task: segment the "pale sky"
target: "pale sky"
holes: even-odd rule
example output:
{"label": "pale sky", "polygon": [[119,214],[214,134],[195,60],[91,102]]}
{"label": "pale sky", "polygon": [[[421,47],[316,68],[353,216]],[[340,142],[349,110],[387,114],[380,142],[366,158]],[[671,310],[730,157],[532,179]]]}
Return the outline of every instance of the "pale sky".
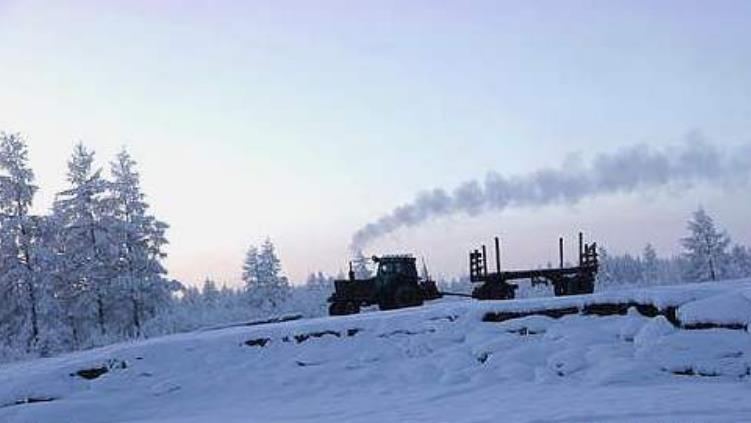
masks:
{"label": "pale sky", "polygon": [[[639,143],[661,146],[680,142],[689,131],[700,130],[714,145],[733,145],[751,141],[751,3],[744,1],[533,1],[315,1],[0,1],[0,129],[25,133],[40,189],[36,209],[43,213],[64,184],[65,162],[79,139],[95,151],[102,167],[125,145],[139,162],[143,186],[155,215],[170,224],[167,266],[172,277],[198,284],[206,275],[227,283],[237,283],[246,246],[269,236],[276,242],[287,275],[299,282],[311,271],[345,269],[352,232],[428,188],[454,186],[492,171],[514,175],[561,163],[568,154],[587,156]],[[439,219],[376,241],[365,253],[408,252],[425,257],[435,274],[454,275],[465,271],[466,251],[500,233],[504,238],[506,265],[527,266],[555,260],[556,237],[583,229],[614,251],[639,251],[648,240],[664,255],[676,252],[690,212],[702,204],[736,240],[751,245],[751,191],[705,186],[691,190],[603,196],[572,206],[554,206]]]}

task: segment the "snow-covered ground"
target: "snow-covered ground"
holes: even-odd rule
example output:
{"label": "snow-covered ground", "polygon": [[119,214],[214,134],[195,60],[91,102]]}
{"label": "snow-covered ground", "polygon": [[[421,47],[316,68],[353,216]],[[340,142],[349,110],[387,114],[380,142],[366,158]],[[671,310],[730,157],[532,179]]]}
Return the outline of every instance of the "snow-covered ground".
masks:
{"label": "snow-covered ground", "polygon": [[[751,280],[601,293],[589,296],[487,302],[445,301],[420,308],[254,326],[208,330],[113,346],[52,358],[10,364],[0,367],[0,422],[183,422],[614,422],[751,421],[751,333]],[[576,308],[583,310],[587,304],[628,303],[652,304],[661,310],[654,318],[642,315],[632,306],[625,315],[568,314],[559,318],[534,315],[497,322],[482,321],[487,314]],[[76,372],[106,367],[103,375],[88,381]],[[91,378],[96,372],[82,374]]]}

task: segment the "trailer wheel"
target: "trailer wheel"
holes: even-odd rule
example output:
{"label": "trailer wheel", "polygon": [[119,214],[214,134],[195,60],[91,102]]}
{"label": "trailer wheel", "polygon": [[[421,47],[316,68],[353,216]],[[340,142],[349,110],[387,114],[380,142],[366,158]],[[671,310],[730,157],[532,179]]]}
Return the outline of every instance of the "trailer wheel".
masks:
{"label": "trailer wheel", "polygon": [[579,283],[579,293],[582,294],[590,294],[594,292],[594,280],[592,279],[582,279]]}

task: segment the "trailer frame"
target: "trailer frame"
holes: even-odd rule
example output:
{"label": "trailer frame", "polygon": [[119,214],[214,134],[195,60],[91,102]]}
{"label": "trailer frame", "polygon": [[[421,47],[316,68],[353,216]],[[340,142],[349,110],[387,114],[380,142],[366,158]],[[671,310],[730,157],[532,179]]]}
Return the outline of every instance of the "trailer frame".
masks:
{"label": "trailer frame", "polygon": [[501,270],[500,238],[495,236],[495,258],[496,272],[488,272],[487,247],[483,245],[469,253],[469,260],[470,282],[481,284],[472,291],[472,297],[481,300],[497,300],[514,298],[518,284],[511,281],[530,280],[533,286],[541,284],[553,286],[555,296],[564,296],[594,293],[595,278],[599,267],[597,243],[585,244],[583,237],[583,233],[579,231],[578,266],[564,266],[564,237],[559,238],[559,268],[551,268],[520,270]]}

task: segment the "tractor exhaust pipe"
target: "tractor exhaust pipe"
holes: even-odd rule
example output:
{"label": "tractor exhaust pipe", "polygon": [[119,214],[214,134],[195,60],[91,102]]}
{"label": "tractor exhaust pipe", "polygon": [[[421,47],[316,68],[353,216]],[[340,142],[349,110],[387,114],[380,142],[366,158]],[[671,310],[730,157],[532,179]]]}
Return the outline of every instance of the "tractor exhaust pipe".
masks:
{"label": "tractor exhaust pipe", "polygon": [[501,272],[500,250],[500,239],[496,235],[495,240],[495,252],[496,270],[499,275]]}
{"label": "tractor exhaust pipe", "polygon": [[564,267],[564,238],[560,236],[559,241],[559,267],[562,268]]}

